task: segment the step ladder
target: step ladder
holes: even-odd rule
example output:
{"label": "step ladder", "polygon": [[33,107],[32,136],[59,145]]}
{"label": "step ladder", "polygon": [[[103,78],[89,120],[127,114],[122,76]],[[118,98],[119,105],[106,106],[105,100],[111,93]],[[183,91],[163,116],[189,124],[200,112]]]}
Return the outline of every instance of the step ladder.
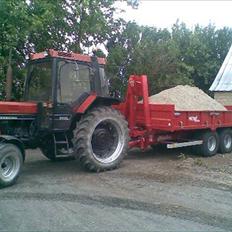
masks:
{"label": "step ladder", "polygon": [[[67,134],[63,132],[53,133],[54,149],[54,153],[57,158],[60,157],[68,157],[73,155],[73,150],[70,146],[70,145]],[[64,150],[64,151],[61,150],[65,149]]]}

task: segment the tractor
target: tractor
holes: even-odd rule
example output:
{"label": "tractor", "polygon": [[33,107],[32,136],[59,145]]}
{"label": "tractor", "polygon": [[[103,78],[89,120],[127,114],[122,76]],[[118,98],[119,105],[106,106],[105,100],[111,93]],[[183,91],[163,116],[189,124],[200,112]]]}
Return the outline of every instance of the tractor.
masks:
{"label": "tractor", "polygon": [[5,187],[15,183],[20,173],[25,157],[25,149],[32,149],[39,148],[48,159],[53,160],[77,158],[85,169],[95,172],[110,170],[118,167],[127,152],[129,135],[127,122],[124,117],[114,106],[120,103],[120,99],[111,97],[109,93],[109,82],[106,77],[104,67],[105,63],[105,59],[94,56],[85,55],[69,52],[63,52],[50,49],[44,52],[31,54],[28,65],[27,77],[25,83],[24,98],[23,102],[5,101],[0,102],[0,187]]}

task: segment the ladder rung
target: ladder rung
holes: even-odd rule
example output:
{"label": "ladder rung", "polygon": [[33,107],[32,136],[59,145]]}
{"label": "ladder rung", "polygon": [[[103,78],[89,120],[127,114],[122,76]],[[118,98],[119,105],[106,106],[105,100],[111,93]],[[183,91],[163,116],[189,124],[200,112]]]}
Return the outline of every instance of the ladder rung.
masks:
{"label": "ladder rung", "polygon": [[[56,149],[58,149],[58,145],[61,144],[67,145],[65,146],[68,152],[69,148],[69,143],[67,135],[64,133],[65,134],[61,134],[64,140],[56,140],[59,139],[63,139],[59,137],[58,139],[56,136],[56,134],[53,134],[54,141],[55,147],[54,145],[55,156],[56,156],[63,157],[58,154],[58,150]],[[64,156],[65,158],[65,155]]]}
{"label": "ladder rung", "polygon": [[57,157],[62,158],[71,157],[71,155],[63,155],[57,154]]}
{"label": "ladder rung", "polygon": [[67,144],[67,141],[57,141],[54,143],[59,144]]}

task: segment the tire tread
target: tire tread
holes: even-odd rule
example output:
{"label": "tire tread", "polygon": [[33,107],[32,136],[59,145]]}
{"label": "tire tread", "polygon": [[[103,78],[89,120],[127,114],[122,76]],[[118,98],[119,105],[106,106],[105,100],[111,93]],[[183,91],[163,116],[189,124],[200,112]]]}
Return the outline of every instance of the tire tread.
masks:
{"label": "tire tread", "polygon": [[[118,111],[110,107],[103,106],[101,107],[97,107],[92,109],[85,115],[81,119],[77,124],[77,125],[73,132],[74,135],[73,140],[74,148],[76,157],[84,168],[92,172],[100,172],[117,168],[123,159],[126,154],[129,139],[128,130],[128,126],[127,122],[122,114]],[[125,145],[123,149],[122,154],[118,157],[117,162],[115,162],[111,165],[103,165],[92,158],[92,148],[89,147],[88,142],[91,136],[91,131],[90,129],[93,124],[93,121],[97,121],[101,119],[101,118],[106,116],[113,117],[121,124],[125,133]]]}

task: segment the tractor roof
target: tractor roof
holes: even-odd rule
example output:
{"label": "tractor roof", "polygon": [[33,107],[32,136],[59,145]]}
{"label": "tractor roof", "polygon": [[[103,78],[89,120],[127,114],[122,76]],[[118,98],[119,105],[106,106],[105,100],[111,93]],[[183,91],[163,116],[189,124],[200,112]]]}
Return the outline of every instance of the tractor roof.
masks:
{"label": "tractor roof", "polygon": [[[62,58],[66,58],[66,59],[79,61],[86,62],[90,63],[91,61],[91,56],[87,55],[70,52],[57,51],[52,49],[50,49],[44,52],[38,53],[34,53],[30,54],[30,60],[35,60],[42,59],[47,57]],[[106,62],[105,58],[99,58],[98,56],[98,63],[104,65],[106,64]]]}

